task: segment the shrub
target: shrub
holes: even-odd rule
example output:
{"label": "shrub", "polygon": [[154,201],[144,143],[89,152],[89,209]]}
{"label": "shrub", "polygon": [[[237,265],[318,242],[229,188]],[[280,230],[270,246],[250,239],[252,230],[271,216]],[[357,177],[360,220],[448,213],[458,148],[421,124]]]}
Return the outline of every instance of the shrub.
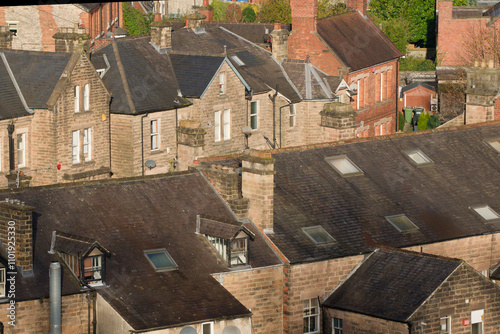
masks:
{"label": "shrub", "polygon": [[427,128],[427,124],[430,117],[430,116],[429,112],[422,112],[419,117],[418,122],[418,130],[426,130]]}
{"label": "shrub", "polygon": [[256,14],[252,6],[248,6],[244,8],[242,12],[242,16],[243,22],[254,22],[256,19]]}
{"label": "shrub", "polygon": [[123,15],[124,25],[129,35],[139,35],[148,34],[150,31],[150,25],[153,21],[153,17],[152,14],[146,15],[143,14],[138,10],[130,5],[129,3],[125,2],[123,5]]}
{"label": "shrub", "polygon": [[433,71],[437,68],[435,62],[429,59],[426,59],[414,57],[407,57],[400,60],[400,70],[403,71]]}
{"label": "shrub", "polygon": [[213,9],[213,16],[214,20],[220,22],[224,22],[227,20],[226,15],[226,9],[227,9],[229,5],[230,4],[221,0],[214,0],[210,3]]}
{"label": "shrub", "polygon": [[398,122],[398,126],[400,131],[403,131],[405,122],[404,114],[401,112],[399,112]]}
{"label": "shrub", "polygon": [[271,22],[291,23],[291,9],[289,0],[268,0],[262,4],[261,10],[260,12],[260,16],[264,21]]}
{"label": "shrub", "polygon": [[427,123],[427,127],[428,129],[432,129],[436,128],[441,125],[440,122],[439,118],[435,115],[431,115]]}

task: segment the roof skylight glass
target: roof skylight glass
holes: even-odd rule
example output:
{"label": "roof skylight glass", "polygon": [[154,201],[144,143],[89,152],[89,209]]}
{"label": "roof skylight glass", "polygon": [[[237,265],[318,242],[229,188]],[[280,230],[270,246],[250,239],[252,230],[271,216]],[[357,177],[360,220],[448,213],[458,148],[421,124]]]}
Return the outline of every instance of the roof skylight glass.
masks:
{"label": "roof skylight glass", "polygon": [[490,139],[486,141],[489,145],[499,153],[500,153],[500,138],[496,138],[494,139]]}
{"label": "roof skylight glass", "polygon": [[324,230],[322,226],[315,226],[311,227],[307,227],[303,228],[302,229],[307,236],[312,239],[315,243],[320,244],[330,243],[335,241],[335,239],[328,233]]}
{"label": "roof skylight glass", "polygon": [[358,167],[348,158],[344,155],[342,155],[338,156],[330,157],[326,159],[329,164],[338,172],[343,176],[350,176],[359,175],[363,174],[363,171]]}
{"label": "roof skylight glass", "polygon": [[418,227],[407,217],[403,214],[399,214],[399,215],[386,216],[385,218],[400,232],[404,233],[405,232],[410,232],[418,230]]}
{"label": "roof skylight glass", "polygon": [[487,205],[485,205],[483,206],[473,207],[472,209],[484,219],[484,220],[489,221],[493,220],[500,219],[500,215],[497,213]]}
{"label": "roof skylight glass", "polygon": [[164,271],[173,270],[177,268],[177,264],[175,262],[165,249],[156,249],[152,250],[148,250],[144,251],[146,257],[155,269],[157,271]]}
{"label": "roof skylight glass", "polygon": [[420,150],[410,150],[412,151],[407,151],[405,152],[410,159],[416,164],[420,166],[433,163],[433,161],[426,155]]}
{"label": "roof skylight glass", "polygon": [[236,64],[240,66],[244,66],[245,64],[238,56],[234,55],[230,57]]}

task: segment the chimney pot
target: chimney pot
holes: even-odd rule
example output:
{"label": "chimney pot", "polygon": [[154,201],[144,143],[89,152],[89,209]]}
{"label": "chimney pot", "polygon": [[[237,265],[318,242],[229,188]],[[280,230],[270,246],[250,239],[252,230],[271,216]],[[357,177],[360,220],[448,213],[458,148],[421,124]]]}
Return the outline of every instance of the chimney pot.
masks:
{"label": "chimney pot", "polygon": [[161,14],[159,13],[155,13],[154,17],[154,21],[156,22],[160,22],[162,21],[161,16]]}
{"label": "chimney pot", "polygon": [[281,22],[277,21],[279,22],[275,22],[274,25],[274,30],[281,30]]}

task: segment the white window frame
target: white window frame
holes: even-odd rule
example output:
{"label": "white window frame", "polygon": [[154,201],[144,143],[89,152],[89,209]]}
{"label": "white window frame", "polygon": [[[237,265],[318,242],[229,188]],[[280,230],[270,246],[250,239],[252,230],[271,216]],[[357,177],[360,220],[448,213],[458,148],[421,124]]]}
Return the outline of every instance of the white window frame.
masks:
{"label": "white window frame", "polygon": [[7,268],[3,267],[1,268],[0,269],[0,297],[5,297],[6,295],[6,269]]}
{"label": "white window frame", "polygon": [[226,83],[225,72],[220,72],[219,75],[219,93],[220,95],[224,95],[225,93]]}
{"label": "white window frame", "polygon": [[356,105],[356,110],[359,110],[360,108],[360,96],[359,92],[360,94],[359,84],[360,80],[358,78],[356,85],[357,83],[357,88]]}
{"label": "white window frame", "polygon": [[72,131],[72,163],[75,164],[80,163],[80,130],[76,130]]}
{"label": "white window frame", "polygon": [[85,128],[83,131],[83,156],[85,161],[91,161],[92,157],[91,154],[92,148],[91,150],[92,136],[92,132],[91,128]]}
{"label": "white window frame", "polygon": [[475,310],[471,311],[471,331],[473,326],[474,327],[475,324],[480,324],[480,332],[479,330],[478,334],[484,334],[484,319],[483,321],[484,314],[484,310],[483,309],[479,310]]}
{"label": "white window frame", "polygon": [[[332,334],[343,334],[343,319],[341,318],[332,318]],[[339,325],[336,326],[335,324],[335,320],[340,320],[338,321]]]}
{"label": "white window frame", "polygon": [[485,221],[488,222],[496,222],[500,219],[500,215],[488,205],[486,203],[485,205],[481,205],[470,207],[475,213]]}
{"label": "white window frame", "polygon": [[[451,316],[440,317],[440,334],[450,334],[451,332]],[[444,319],[446,328],[443,329],[443,325],[442,323]]]}
{"label": "white window frame", "polygon": [[289,122],[289,126],[290,128],[294,128],[296,124],[296,112],[295,105],[293,104],[291,104],[289,110],[289,118],[290,116]]}
{"label": "white window frame", "polygon": [[[3,156],[2,151],[4,150],[0,149],[0,171],[2,171],[2,164],[3,158],[2,160]],[[2,148],[2,140],[0,137],[0,148]]]}
{"label": "white window frame", "polygon": [[[201,324],[201,334],[213,334],[214,332],[214,323],[212,322],[206,322]],[[204,329],[207,324],[209,327],[209,333],[206,333],[204,330]]]}
{"label": "white window frame", "polygon": [[221,133],[222,129],[221,122],[221,111],[215,111],[214,114],[214,138],[215,142],[220,142],[221,140]]}
{"label": "white window frame", "polygon": [[[231,242],[230,259],[230,266],[247,265],[248,263],[248,238],[237,238]],[[237,244],[238,243],[242,244],[242,248],[233,248],[233,244]],[[239,264],[238,259],[240,262],[242,258],[243,259],[245,260],[240,263]]]}
{"label": "white window frame", "polygon": [[156,151],[160,149],[160,133],[159,128],[160,124],[159,123],[159,119],[151,119],[150,122],[150,147],[151,151]]}
{"label": "white window frame", "polygon": [[225,261],[227,261],[227,248],[230,247],[230,246],[227,239],[205,235],[205,236],[209,242],[214,248],[222,258]]}
{"label": "white window frame", "polygon": [[83,105],[84,111],[89,111],[90,109],[90,103],[89,105],[90,99],[90,87],[89,83],[88,83],[84,85],[83,98]]}
{"label": "white window frame", "polygon": [[77,85],[75,86],[74,87],[74,112],[76,113],[80,112],[80,87],[81,86]]}
{"label": "white window frame", "polygon": [[[18,168],[21,168],[26,166],[26,133],[18,133],[16,137],[17,141],[16,152],[17,150],[17,156]],[[22,159],[19,158],[22,157]]]}
{"label": "white window frame", "polygon": [[[319,303],[317,298],[311,298],[313,299],[308,299],[303,301],[303,315],[304,327],[303,325],[304,330],[303,334],[319,333]],[[305,331],[306,326],[305,325],[306,320],[309,326],[307,326],[308,330],[310,328],[311,320],[315,322],[313,331]],[[315,313],[313,313],[313,309],[315,309]]]}
{"label": "white window frame", "polygon": [[222,122],[223,120],[223,139],[225,140],[229,140],[230,138],[231,118],[230,113],[230,109],[227,109],[223,111]]}
{"label": "white window frame", "polygon": [[11,28],[15,29],[15,33],[12,33],[13,38],[17,38],[19,33],[19,21],[6,21],[6,22],[8,26],[9,32],[10,30],[12,32]]}
{"label": "white window frame", "polygon": [[380,72],[380,101],[383,101],[383,73],[385,72]]}
{"label": "white window frame", "polygon": [[[258,101],[251,101],[250,104],[250,126],[252,129],[253,130],[258,130],[259,128],[258,123],[259,105]],[[252,113],[252,107],[253,104],[256,106],[255,111],[256,109],[255,113]],[[253,127],[252,120],[254,117],[255,119],[255,128]]]}

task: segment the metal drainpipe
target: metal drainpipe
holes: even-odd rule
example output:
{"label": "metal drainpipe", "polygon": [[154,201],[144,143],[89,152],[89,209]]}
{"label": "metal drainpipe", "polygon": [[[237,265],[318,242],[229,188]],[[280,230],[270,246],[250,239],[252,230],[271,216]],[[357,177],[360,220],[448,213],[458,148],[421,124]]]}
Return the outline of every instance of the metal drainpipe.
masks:
{"label": "metal drainpipe", "polygon": [[9,171],[13,171],[15,169],[14,152],[14,143],[13,134],[15,127],[13,123],[13,121],[11,121],[11,123],[7,125],[8,134],[9,148]]}
{"label": "metal drainpipe", "polygon": [[143,127],[143,119],[148,116],[148,113],[144,114],[146,115],[141,116],[141,147],[142,163],[141,168],[142,166],[142,176],[146,175],[145,174],[144,163],[144,137],[143,132],[144,134]]}
{"label": "metal drainpipe", "polygon": [[178,108],[179,107],[175,106],[176,128],[175,130],[176,134],[176,153],[175,170],[178,171],[179,169],[179,158],[178,151],[179,153],[178,136]]}
{"label": "metal drainpipe", "polygon": [[395,92],[396,108],[396,119],[395,123],[396,127],[395,131],[397,132],[399,129],[399,110],[398,106],[399,98],[398,92],[399,94],[399,63],[400,59],[398,57],[397,61],[396,72],[396,80],[395,88],[396,88]]}
{"label": "metal drainpipe", "polygon": [[268,95],[269,99],[272,101],[273,105],[273,150],[276,146],[276,136],[275,131],[276,133],[275,116],[275,110],[276,105],[275,101],[278,94],[279,85],[276,85],[276,89],[274,94],[271,96],[272,95]]}
{"label": "metal drainpipe", "polygon": [[59,262],[52,262],[49,267],[50,293],[50,334],[61,334],[61,275],[61,267]]}
{"label": "metal drainpipe", "polygon": [[113,98],[111,95],[108,106],[108,130],[109,150],[109,163],[110,173],[109,171],[110,177],[113,175],[112,170],[112,152],[111,129],[111,114],[110,109],[111,111],[111,105]]}

